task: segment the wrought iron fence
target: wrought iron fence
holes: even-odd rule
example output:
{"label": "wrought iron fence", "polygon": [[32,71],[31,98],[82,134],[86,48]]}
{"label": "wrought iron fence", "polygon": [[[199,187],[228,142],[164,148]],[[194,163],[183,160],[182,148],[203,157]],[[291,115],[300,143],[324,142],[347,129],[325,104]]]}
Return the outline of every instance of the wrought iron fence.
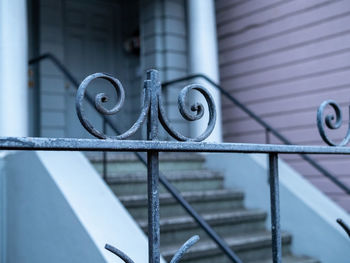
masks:
{"label": "wrought iron fence", "polygon": [[[265,143],[270,144],[270,133],[283,143],[287,145],[293,145],[293,143],[277,130],[252,111],[241,102],[233,96],[221,86],[216,83],[211,79],[205,75],[201,74],[195,74],[191,75],[175,79],[168,81],[162,84],[163,87],[169,87],[175,84],[194,79],[203,79],[220,92],[220,94],[230,101],[234,105],[236,106],[263,127],[265,131]],[[308,163],[323,175],[333,182],[336,186],[343,190],[345,193],[350,194],[350,189],[347,185],[342,182],[334,175],[312,158],[305,154],[301,154],[301,157]],[[329,104],[335,106],[336,114],[341,120],[341,112],[339,106],[334,102],[330,103],[329,101],[323,103],[320,109],[325,107]],[[324,129],[322,133],[322,127],[320,131],[322,138],[329,144],[333,146],[336,144],[326,137],[322,135],[325,134]],[[342,144],[346,144],[350,139],[350,133],[348,133]],[[335,125],[333,129],[341,124],[341,121]],[[320,115],[319,120],[323,119]],[[323,112],[319,109],[320,114]]]}
{"label": "wrought iron fence", "polygon": [[[181,90],[178,100],[179,111],[186,120],[193,121],[200,119],[204,113],[204,108],[202,104],[193,104],[188,110],[186,101],[190,91],[194,89],[203,95],[208,105],[209,113],[209,122],[203,133],[194,138],[187,137],[176,130],[167,118],[161,95],[161,84],[160,84],[157,70],[149,70],[144,84],[143,105],[138,119],[130,129],[118,136],[110,136],[95,128],[89,121],[84,112],[83,103],[88,85],[95,79],[100,78],[107,80],[113,85],[118,97],[117,104],[111,109],[104,108],[104,103],[108,99],[106,94],[99,93],[94,100],[95,106],[99,113],[103,114],[112,115],[118,112],[124,103],[124,91],[121,83],[115,78],[107,74],[97,73],[89,76],[80,84],[76,98],[76,107],[78,116],[85,129],[99,139],[47,138],[0,137],[0,150],[36,150],[59,151],[114,151],[143,152],[147,153],[148,209],[148,229],[149,263],[160,263],[159,192],[159,152],[190,152],[263,153],[269,155],[269,167],[271,214],[272,248],[273,262],[278,263],[282,260],[279,193],[278,154],[335,154],[350,155],[350,148],[342,147],[291,145],[254,144],[234,143],[213,143],[203,142],[210,134],[214,128],[216,117],[215,105],[211,96],[204,87],[197,85],[189,85]],[[325,126],[332,129],[339,128],[341,122],[339,113],[340,109],[335,107],[333,102],[322,104],[318,112],[318,126],[323,139],[328,138],[325,134]],[[172,259],[172,263],[178,262],[187,250],[199,240],[198,236],[193,236],[181,247]],[[137,132],[146,121],[147,123],[147,140],[124,140]],[[160,141],[157,136],[160,123],[170,135],[178,141]],[[121,251],[107,244],[105,248],[117,255],[126,263],[134,262]],[[328,104],[335,110],[336,116],[330,115],[324,116],[324,109]],[[242,261],[232,252],[234,263]],[[349,229],[343,222],[339,222],[345,230]]]}
{"label": "wrought iron fence", "polygon": [[[218,246],[227,257],[233,262],[241,263],[241,260],[237,256],[230,248],[229,246],[214,230],[196,211],[182,196],[178,191],[168,180],[160,171],[159,173],[159,181],[172,196],[199,225]],[[40,56],[29,61],[29,65],[37,64],[44,60],[50,60],[77,89],[79,88],[79,83],[68,69],[53,55],[49,53],[47,53]],[[102,134],[106,133],[107,125],[115,134],[120,135],[121,133],[114,123],[108,118],[104,115],[102,115]],[[107,152],[103,150],[103,172],[102,172],[104,181],[107,179]],[[139,152],[133,152],[137,157],[141,163],[147,166],[147,156]],[[92,106],[94,106],[94,99],[87,94],[85,94],[87,102]]]}

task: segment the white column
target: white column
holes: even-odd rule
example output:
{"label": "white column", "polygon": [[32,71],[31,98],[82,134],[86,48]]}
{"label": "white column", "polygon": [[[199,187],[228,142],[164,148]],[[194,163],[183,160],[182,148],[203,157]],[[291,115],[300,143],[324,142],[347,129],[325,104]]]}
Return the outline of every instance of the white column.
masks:
{"label": "white column", "polygon": [[[218,58],[215,9],[214,0],[188,0],[188,25],[189,47],[189,60],[190,72],[191,74],[200,73],[206,75],[215,82],[219,84]],[[220,94],[216,89],[206,82],[198,80],[195,82],[199,82],[205,86],[213,96],[215,102],[217,113],[217,119],[215,128],[212,134],[206,141],[222,142],[222,128],[221,105]],[[197,121],[195,127],[191,130],[192,136],[197,135],[205,130],[208,122],[208,115],[205,115],[201,121]],[[202,104],[206,105],[205,101],[201,99]],[[197,95],[199,100],[201,95]],[[207,108],[205,113],[208,113]]]}
{"label": "white column", "polygon": [[0,3],[0,136],[26,136],[28,133],[28,109],[27,60],[27,17],[26,0],[1,0]]}

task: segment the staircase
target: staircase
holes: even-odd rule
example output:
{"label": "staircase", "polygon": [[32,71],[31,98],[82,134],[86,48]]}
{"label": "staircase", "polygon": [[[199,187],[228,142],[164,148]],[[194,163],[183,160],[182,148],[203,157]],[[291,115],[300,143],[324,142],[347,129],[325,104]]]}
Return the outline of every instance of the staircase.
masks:
{"label": "staircase", "polygon": [[[224,189],[222,175],[204,168],[204,159],[201,155],[186,153],[178,154],[172,153],[160,154],[160,168],[163,173],[176,188],[181,191],[184,197],[229,245],[245,263],[265,263],[272,262],[271,255],[271,233],[265,229],[266,212],[256,209],[246,209],[243,204],[244,194],[238,190]],[[186,254],[181,262],[196,263],[231,262],[204,232],[162,186],[160,186],[160,217],[161,239],[161,255],[169,262],[173,255],[184,242],[193,235],[198,234],[201,239]],[[113,154],[108,154],[108,183],[113,191],[138,223],[145,233],[147,232],[147,192],[146,169],[133,154]],[[319,261],[305,257],[296,257],[291,254],[290,249],[292,238],[289,233],[282,233],[283,263],[318,263]],[[88,157],[98,171],[102,173],[102,165],[101,156],[95,154]]]}

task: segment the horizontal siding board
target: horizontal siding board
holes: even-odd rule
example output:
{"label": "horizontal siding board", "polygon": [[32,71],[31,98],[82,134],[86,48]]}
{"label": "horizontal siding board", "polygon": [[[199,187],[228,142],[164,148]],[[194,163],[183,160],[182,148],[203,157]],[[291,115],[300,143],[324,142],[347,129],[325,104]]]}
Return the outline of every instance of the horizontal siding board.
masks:
{"label": "horizontal siding board", "polygon": [[54,112],[44,111],[43,113],[42,111],[41,117],[43,125],[43,127],[47,128],[48,127],[64,127],[65,125],[65,116],[64,112]]}
{"label": "horizontal siding board", "polygon": [[[308,13],[314,9],[321,8],[337,2],[326,0],[328,1],[312,0],[305,1],[303,0],[295,0],[293,1],[279,1],[279,2],[270,4],[261,10],[263,11],[258,13],[258,15],[250,16],[243,16],[242,19],[237,20],[234,15],[231,20],[227,19],[221,22],[220,20],[218,23],[218,33],[219,37],[228,34],[233,34],[238,35],[241,31],[243,34],[245,29],[247,31],[254,30],[265,30],[265,27],[272,26],[273,28],[277,24],[281,23],[281,27],[279,30],[283,29],[283,21],[290,19],[295,19],[295,17],[299,17],[303,18],[304,13]],[[284,23],[288,25],[290,23]]]}
{"label": "horizontal siding board", "polygon": [[[318,44],[329,41],[335,39],[337,39],[350,34],[350,30],[347,28],[343,28],[334,32],[329,32],[319,37],[317,37],[303,41],[299,41],[291,44],[292,45],[283,45],[279,47],[267,50],[266,52],[254,52],[254,48],[250,54],[247,50],[242,50],[242,53],[231,50],[223,51],[221,48],[219,55],[219,61],[221,66],[225,66],[227,64],[233,64],[231,65],[243,63],[251,60],[255,61],[256,59],[263,58],[270,56],[278,55],[282,55],[286,52],[293,52],[299,49],[303,50],[305,48],[315,48]],[[255,48],[256,51],[259,47]]]}
{"label": "horizontal siding board", "polygon": [[[298,112],[292,113],[287,116],[283,115],[284,114],[279,115],[275,115],[271,117],[264,118],[264,121],[271,125],[273,127],[278,130],[282,129],[289,130],[295,127],[301,127],[305,126],[312,125],[316,128],[316,111],[312,111],[306,112],[300,111],[302,112]],[[254,120],[250,118],[246,118],[239,121],[231,121],[228,119],[224,118],[223,122],[224,121],[227,131],[236,132],[234,133],[242,132],[242,133],[250,131],[255,131],[259,132],[263,127]],[[343,130],[339,130],[340,134]],[[225,118],[227,114],[224,113]]]}
{"label": "horizontal siding board", "polygon": [[232,49],[230,50],[241,48],[245,46],[252,46],[259,43],[272,41],[281,37],[287,37],[291,35],[300,34],[306,32],[310,33],[313,32],[319,32],[319,28],[323,28],[328,29],[335,23],[349,16],[350,7],[346,0],[342,2],[337,2],[334,4],[310,11],[305,13],[301,16],[292,16],[278,22],[270,24],[265,27],[251,29],[240,34],[236,34],[228,35],[224,38],[220,36],[220,28],[218,28],[219,39],[221,42],[223,49]]}
{"label": "horizontal siding board", "polygon": [[[314,61],[318,61],[326,58],[345,54],[350,52],[350,37],[347,38],[340,41],[342,47],[338,47],[335,45],[331,45],[331,50],[324,49],[322,53],[313,55],[309,53],[305,56],[305,52],[310,51],[312,53],[317,53],[311,51],[311,49],[305,49],[303,53],[305,57],[298,58],[293,57],[293,59],[289,56],[285,54],[281,54],[281,58],[270,60],[265,58],[262,62],[250,61],[247,62],[242,65],[237,65],[233,68],[232,65],[222,66],[221,76],[223,78],[227,77],[234,78],[246,77],[261,73],[270,72],[276,70],[280,70],[284,68],[288,68],[292,66],[297,66]],[[321,50],[318,47],[317,50]]]}
{"label": "horizontal siding board", "polygon": [[[229,1],[225,0],[223,1],[216,1],[216,8],[218,15],[218,22],[221,23],[227,20],[235,19],[235,21],[249,17],[251,17],[265,10],[267,10],[274,6],[283,4],[292,0],[273,0],[267,1],[251,0],[247,0]],[[239,8],[239,10],[236,9]]]}
{"label": "horizontal siding board", "polygon": [[229,8],[233,8],[240,5],[245,4],[247,2],[252,1],[254,0],[229,0],[231,1],[223,0],[215,0],[215,4],[216,10],[218,13]]}
{"label": "horizontal siding board", "polygon": [[187,48],[187,41],[185,37],[184,36],[176,35],[166,35],[164,39],[166,49],[170,49],[184,52]]}
{"label": "horizontal siding board", "polygon": [[[281,132],[282,136],[294,144],[299,145],[316,145],[327,146],[327,144],[322,141],[317,129],[311,128],[306,129],[291,129],[287,131]],[[261,134],[266,134],[266,132],[263,128],[254,130],[250,129],[253,127],[243,127],[248,131],[241,131],[238,125],[233,129],[224,129],[224,135],[233,138],[237,138],[243,135],[247,138],[249,137],[254,138]],[[330,134],[327,136],[339,144],[345,136],[345,128],[335,132],[326,132]],[[271,133],[269,133],[269,143],[275,144],[279,144],[284,143],[276,137]]]}
{"label": "horizontal siding board", "polygon": [[46,137],[61,138],[65,137],[65,134],[64,129],[50,128],[45,127],[41,129],[41,136]]}
{"label": "horizontal siding board", "polygon": [[[334,99],[342,106],[344,121],[340,130],[326,132],[337,141],[342,140],[347,131],[350,79],[350,4],[346,1],[311,0],[309,1],[295,0],[264,9],[256,6],[250,1],[240,5],[224,8],[217,8],[217,22],[219,41],[220,78],[222,87],[291,141],[297,144],[327,145],[322,141],[316,126],[316,111],[321,102],[327,99]],[[266,143],[266,134],[264,128],[227,100],[222,98],[224,141],[254,143]],[[331,198],[350,211],[350,198],[341,190],[301,158],[295,155],[280,155],[294,168],[306,176],[310,181]],[[323,166],[350,186],[350,164],[348,156],[330,156],[313,156]],[[270,134],[269,139],[271,143],[282,144],[278,139]],[[267,6],[277,2],[274,1],[261,1]]]}
{"label": "horizontal siding board", "polygon": [[[268,53],[267,55],[254,57],[249,55],[247,60],[236,59],[237,53],[231,53],[230,55],[222,53],[226,61],[225,63],[221,62],[220,66],[223,70],[227,67],[231,68],[233,74],[238,74],[256,71],[275,66],[280,66],[287,65],[291,63],[299,63],[305,60],[309,60],[319,56],[325,56],[332,53],[349,48],[350,38],[350,31],[348,30],[343,34],[333,35],[335,36],[319,41],[305,44],[294,48],[276,52]],[[232,67],[234,65],[237,67]]]}
{"label": "horizontal siding board", "polygon": [[[180,69],[187,69],[187,57],[186,53],[168,52],[166,52],[165,55],[165,67],[172,67]],[[176,66],[174,66],[174,62],[176,62]]]}
{"label": "horizontal siding board", "polygon": [[40,78],[41,90],[43,92],[46,94],[64,94],[65,92],[65,83],[63,79],[60,75],[56,76],[51,76],[45,75]]}
{"label": "horizontal siding board", "polygon": [[348,32],[348,28],[343,26],[350,23],[350,11],[345,14],[327,23],[316,24],[312,27],[308,27],[294,31],[289,31],[284,34],[278,34],[255,41],[246,42],[241,44],[225,47],[224,41],[220,41],[219,56],[220,63],[225,63],[231,59],[234,55],[236,60],[243,60],[248,57],[258,56],[261,54],[271,54],[279,50],[287,50],[296,47],[304,46],[307,43],[314,43],[323,39],[327,39],[331,36],[340,35],[344,34],[344,32]]}
{"label": "horizontal siding board", "polygon": [[[281,115],[288,117],[294,118],[294,115],[301,117],[300,114],[304,114],[305,117],[300,119],[299,122],[293,123],[293,126],[300,127],[298,126],[312,125],[316,119],[316,112],[318,107],[321,102],[317,105],[306,105],[305,107],[297,108],[294,110],[287,111],[283,111],[283,108],[279,109],[276,109],[276,111],[268,114],[263,115],[259,114],[258,116],[264,120],[268,122],[269,121],[274,121],[274,118]],[[248,115],[239,108],[237,107],[227,109],[223,109],[224,114],[223,121],[236,122],[244,120],[248,117],[253,120],[253,118]],[[347,119],[347,105],[343,103],[340,106],[343,112],[343,120],[346,121]]]}
{"label": "horizontal siding board", "polygon": [[[350,100],[350,95],[349,91],[350,87],[343,86],[345,87],[341,89],[331,89],[321,93],[312,93],[304,95],[300,94],[300,96],[288,96],[274,100],[268,100],[260,101],[256,103],[246,103],[244,99],[241,99],[242,103],[243,101],[247,107],[254,112],[259,111],[259,116],[271,116],[271,114],[276,113],[278,114],[285,113],[287,114],[296,110],[308,110],[315,111],[322,102],[329,99],[334,99],[340,104],[347,104]],[[239,109],[230,102],[226,103],[223,103],[223,109],[228,111],[232,110]],[[242,116],[244,113],[240,110],[233,114],[237,117]],[[343,111],[346,112],[347,108]]]}
{"label": "horizontal siding board", "polygon": [[[245,93],[244,96],[234,96],[243,103],[244,103],[247,108],[251,110],[260,106],[268,105],[268,108],[264,108],[259,115],[263,117],[273,114],[270,109],[272,105],[272,107],[279,107],[276,105],[282,105],[279,109],[280,113],[288,113],[294,110],[301,110],[314,109],[318,108],[322,101],[327,99],[331,99],[336,100],[339,104],[346,105],[349,95],[348,91],[350,87],[350,85],[346,84],[345,85],[328,89],[324,89],[318,93],[306,93],[303,97],[302,93],[287,95],[286,96],[274,97],[270,100],[265,97],[260,98],[259,93],[254,101],[250,101],[253,99],[249,96],[254,96],[254,92]],[[227,111],[238,112],[234,113],[236,117],[243,114],[243,111],[239,108],[231,101],[226,98],[222,98],[222,109]],[[283,102],[292,102],[292,105],[283,105]],[[310,101],[306,101],[304,97],[310,98]],[[346,96],[341,98],[340,94],[344,94]]]}
{"label": "horizontal siding board", "polygon": [[[344,180],[348,180],[349,183],[350,181],[350,177],[349,170],[343,168],[348,167],[349,160],[333,160],[329,162],[324,161],[320,162],[320,164],[332,173],[338,178],[343,181]],[[299,164],[293,164],[293,167],[298,170],[303,172],[305,174],[312,174],[316,172],[315,168],[307,166],[301,163],[297,163]]]}
{"label": "horizontal siding board", "polygon": [[226,90],[230,91],[249,90],[258,89],[266,87],[277,86],[281,87],[285,85],[292,84],[295,86],[306,81],[314,79],[316,81],[322,78],[332,77],[333,74],[335,74],[350,70],[350,66],[346,62],[342,62],[344,66],[333,68],[328,68],[322,71],[317,71],[292,77],[288,77],[283,79],[273,80],[269,80],[259,83],[250,85],[246,84],[244,85],[235,85],[236,81],[231,79],[222,82],[225,87],[230,87]]}
{"label": "horizontal siding board", "polygon": [[350,66],[350,49],[347,49],[346,52],[328,57],[325,57],[306,62],[300,64],[292,65],[285,67],[275,68],[271,70],[266,71],[248,75],[238,76],[232,76],[230,70],[223,70],[221,73],[221,78],[223,81],[227,80],[231,80],[231,84],[240,87],[248,87],[260,85],[260,83],[286,82],[287,81],[312,76],[321,72],[331,72],[339,68],[345,68]]}
{"label": "horizontal siding board", "polygon": [[[165,73],[165,79],[167,80],[171,80],[177,78],[182,77],[187,75],[187,67],[185,68],[176,68],[178,69],[173,68],[169,68]],[[167,89],[171,89],[171,87],[167,87]]]}
{"label": "horizontal siding board", "polygon": [[[324,160],[330,161],[335,160],[349,160],[350,162],[350,156],[346,155],[319,155],[313,154],[315,155],[308,155],[318,162]],[[283,158],[285,160],[292,164],[294,163],[298,163],[303,162],[301,163],[305,163],[307,162],[298,155],[284,155]],[[319,145],[326,146],[325,142]]]}
{"label": "horizontal siding board", "polygon": [[323,192],[326,194],[337,195],[341,194],[345,194],[345,192],[337,186],[330,181],[329,179],[325,178],[321,178],[317,179],[311,178],[310,181],[312,183],[317,187]]}
{"label": "horizontal siding board", "polygon": [[[63,39],[62,41],[61,31],[60,33],[61,27],[55,25],[40,25],[40,41],[43,42],[60,43],[62,43]],[[60,34],[57,34],[58,31]]]}
{"label": "horizontal siding board", "polygon": [[164,6],[165,4],[164,10],[164,14],[166,17],[173,16],[177,17],[179,19],[184,20],[185,18],[185,11],[184,9],[185,5],[183,1],[184,0],[180,0],[178,1],[165,1]]}
{"label": "horizontal siding board", "polygon": [[41,94],[41,109],[44,110],[59,110],[63,112],[65,111],[65,97],[63,96],[58,96],[55,94]]}
{"label": "horizontal siding board", "polygon": [[234,90],[232,86],[227,84],[227,82],[223,82],[222,85],[226,90],[231,92],[233,96],[242,101],[246,103],[252,103],[272,99],[278,99],[289,96],[299,96],[303,93],[306,95],[310,93],[318,92],[322,93],[327,92],[332,89],[337,89],[341,90],[350,87],[350,69],[332,73],[312,78],[299,80],[298,80],[280,85],[270,85],[248,90]]}
{"label": "horizontal siding board", "polygon": [[266,143],[266,139],[265,134],[261,133],[260,133],[253,137],[248,135],[242,135],[233,137],[227,136],[226,137],[224,133],[225,142],[242,143]]}

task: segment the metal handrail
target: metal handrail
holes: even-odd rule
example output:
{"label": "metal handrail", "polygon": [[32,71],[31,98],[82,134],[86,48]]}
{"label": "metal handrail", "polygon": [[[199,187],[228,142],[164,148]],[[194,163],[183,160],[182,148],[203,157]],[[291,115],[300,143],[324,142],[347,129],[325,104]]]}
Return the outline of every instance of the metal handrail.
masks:
{"label": "metal handrail", "polygon": [[[198,224],[218,246],[233,262],[238,263],[243,263],[240,259],[230,248],[228,244],[219,236],[217,234],[208,224],[193,208],[181,195],[178,190],[174,187],[162,173],[159,173],[159,180],[161,183],[173,197],[190,215]],[[38,57],[29,60],[29,65],[33,65],[38,63],[46,59],[51,60],[72,84],[78,89],[79,83],[75,78],[68,70],[54,55],[49,53],[46,53]],[[111,129],[117,134],[121,134],[119,130],[113,122],[105,116],[101,115],[104,121],[104,125],[108,124]],[[147,160],[145,156],[138,152],[133,152],[137,157],[143,164],[147,166]],[[91,105],[95,105],[94,99],[87,94],[86,96],[87,100]]]}
{"label": "metal handrail", "polygon": [[[243,104],[224,89],[207,76],[203,74],[193,74],[183,77],[179,78],[162,83],[162,86],[165,87],[181,82],[190,80],[196,78],[201,78],[207,81],[219,91],[223,95],[227,98],[234,104],[247,114],[262,126],[264,127],[267,133],[271,132],[274,135],[286,145],[292,145],[294,144],[274,128]],[[303,154],[300,154],[301,157],[317,170],[348,194],[350,194],[350,188],[340,181],[326,169],[319,164],[313,159],[307,155]]]}

